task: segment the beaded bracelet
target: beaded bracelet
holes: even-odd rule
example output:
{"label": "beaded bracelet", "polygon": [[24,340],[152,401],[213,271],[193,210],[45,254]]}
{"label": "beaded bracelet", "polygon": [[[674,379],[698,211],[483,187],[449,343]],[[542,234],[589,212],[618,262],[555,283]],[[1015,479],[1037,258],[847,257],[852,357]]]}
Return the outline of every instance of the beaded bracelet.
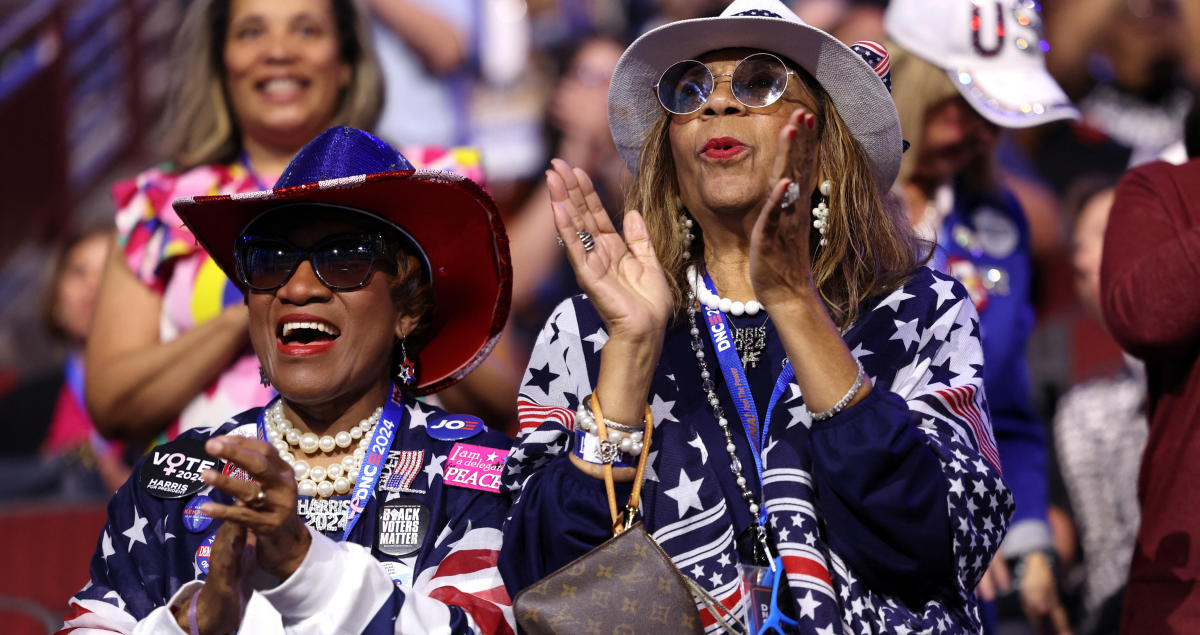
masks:
{"label": "beaded bracelet", "polygon": [[571,452],[579,458],[589,463],[600,465],[611,463],[615,468],[626,467],[634,467],[633,461],[636,455],[620,452],[619,446],[606,443],[602,444],[597,435],[588,433],[578,427],[575,431],[575,444]]}
{"label": "beaded bracelet", "polygon": [[833,406],[827,410],[817,413],[809,412],[813,422],[823,421],[832,417],[842,411],[858,393],[862,386],[865,378],[865,371],[860,361],[856,357],[857,373],[854,383],[844,397]]}
{"label": "beaded bracelet", "polygon": [[612,463],[617,467],[631,466],[632,457],[640,454],[643,445],[645,418],[641,427],[623,424],[604,418],[604,424],[608,433],[606,439],[598,439],[599,429],[591,409],[592,394],[582,400],[576,411],[577,431],[576,454],[583,460],[593,463]]}

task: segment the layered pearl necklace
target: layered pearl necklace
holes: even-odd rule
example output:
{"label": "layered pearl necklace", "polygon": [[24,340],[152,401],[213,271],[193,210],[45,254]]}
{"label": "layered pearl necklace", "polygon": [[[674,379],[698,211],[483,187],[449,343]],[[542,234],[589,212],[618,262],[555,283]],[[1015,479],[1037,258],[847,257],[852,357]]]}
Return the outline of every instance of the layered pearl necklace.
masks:
{"label": "layered pearl necklace", "polygon": [[[335,494],[345,494],[349,492],[357,478],[374,430],[382,411],[381,407],[348,431],[344,430],[334,435],[319,436],[312,432],[302,433],[284,416],[281,401],[276,401],[267,411],[265,419],[268,441],[274,445],[286,463],[292,466],[298,486],[298,495],[312,497],[327,498]],[[357,441],[358,445],[351,454],[326,467],[309,465],[306,460],[296,458],[292,448],[297,448],[306,455],[334,452],[335,448],[346,449]]]}
{"label": "layered pearl necklace", "polygon": [[713,291],[708,289],[702,278],[696,271],[694,266],[689,266],[687,276],[691,289],[700,303],[710,309],[717,310],[739,317],[743,315],[754,316],[765,309],[761,303],[753,300],[746,302],[736,301],[720,296]]}

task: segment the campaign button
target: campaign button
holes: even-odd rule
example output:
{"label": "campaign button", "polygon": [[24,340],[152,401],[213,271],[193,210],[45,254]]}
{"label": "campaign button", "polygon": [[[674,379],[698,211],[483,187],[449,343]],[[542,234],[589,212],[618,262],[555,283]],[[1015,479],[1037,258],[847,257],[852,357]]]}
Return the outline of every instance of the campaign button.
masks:
{"label": "campaign button", "polygon": [[209,535],[197,549],[195,557],[195,561],[197,566],[205,576],[209,573],[210,562],[212,547],[217,535],[215,531],[213,534]]}
{"label": "campaign button", "polygon": [[427,434],[434,439],[445,441],[453,441],[465,439],[475,436],[484,430],[485,425],[480,418],[468,415],[453,414],[428,422],[426,428]]}
{"label": "campaign button", "polygon": [[187,438],[174,441],[157,447],[152,450],[141,468],[141,486],[152,496],[165,499],[176,499],[191,496],[206,486],[201,479],[201,474],[204,470],[214,468],[218,461],[204,450],[205,439]]}
{"label": "campaign button", "polygon": [[501,472],[510,451],[483,446],[460,443],[455,444],[448,455],[448,459],[443,471],[443,481],[448,485],[498,493],[500,488]]}
{"label": "campaign button", "polygon": [[212,500],[209,496],[199,495],[189,501],[182,510],[182,520],[185,527],[188,531],[195,533],[202,533],[211,525],[213,518],[201,511],[200,506]]}
{"label": "campaign button", "polygon": [[420,501],[409,498],[402,498],[388,501],[380,505],[376,529],[376,547],[378,551],[391,556],[400,557],[411,555],[420,550],[429,527],[431,515],[429,509]]}

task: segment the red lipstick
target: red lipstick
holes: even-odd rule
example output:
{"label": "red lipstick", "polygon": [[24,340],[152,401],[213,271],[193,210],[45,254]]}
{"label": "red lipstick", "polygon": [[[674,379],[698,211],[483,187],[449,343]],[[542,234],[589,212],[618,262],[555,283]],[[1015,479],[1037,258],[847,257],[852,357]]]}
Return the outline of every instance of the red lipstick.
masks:
{"label": "red lipstick", "polygon": [[329,321],[316,316],[305,314],[289,314],[281,317],[277,323],[277,349],[285,355],[302,357],[326,352],[332,348],[340,336],[340,329]]}
{"label": "red lipstick", "polygon": [[719,160],[729,159],[738,155],[748,148],[737,138],[725,136],[712,138],[707,141],[703,148],[701,155],[708,159]]}

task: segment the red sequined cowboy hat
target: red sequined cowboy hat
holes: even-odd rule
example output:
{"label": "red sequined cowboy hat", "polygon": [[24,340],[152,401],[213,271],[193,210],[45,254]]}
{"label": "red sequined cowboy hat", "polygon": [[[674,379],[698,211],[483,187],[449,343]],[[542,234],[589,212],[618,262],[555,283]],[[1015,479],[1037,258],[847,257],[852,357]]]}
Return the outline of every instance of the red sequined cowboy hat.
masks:
{"label": "red sequined cowboy hat", "polygon": [[412,242],[426,266],[433,292],[432,320],[425,336],[426,342],[416,360],[418,377],[410,389],[417,394],[429,394],[455,383],[471,371],[490,353],[507,319],[511,296],[512,273],[507,235],[493,200],[477,184],[462,176],[446,171],[418,170],[387,143],[363,131],[345,126],[326,130],[298,152],[272,190],[177,199],[173,204],[176,212],[228,277],[245,291],[236,269],[235,242],[246,227],[260,216],[279,207],[309,203],[350,208],[395,227]]}

